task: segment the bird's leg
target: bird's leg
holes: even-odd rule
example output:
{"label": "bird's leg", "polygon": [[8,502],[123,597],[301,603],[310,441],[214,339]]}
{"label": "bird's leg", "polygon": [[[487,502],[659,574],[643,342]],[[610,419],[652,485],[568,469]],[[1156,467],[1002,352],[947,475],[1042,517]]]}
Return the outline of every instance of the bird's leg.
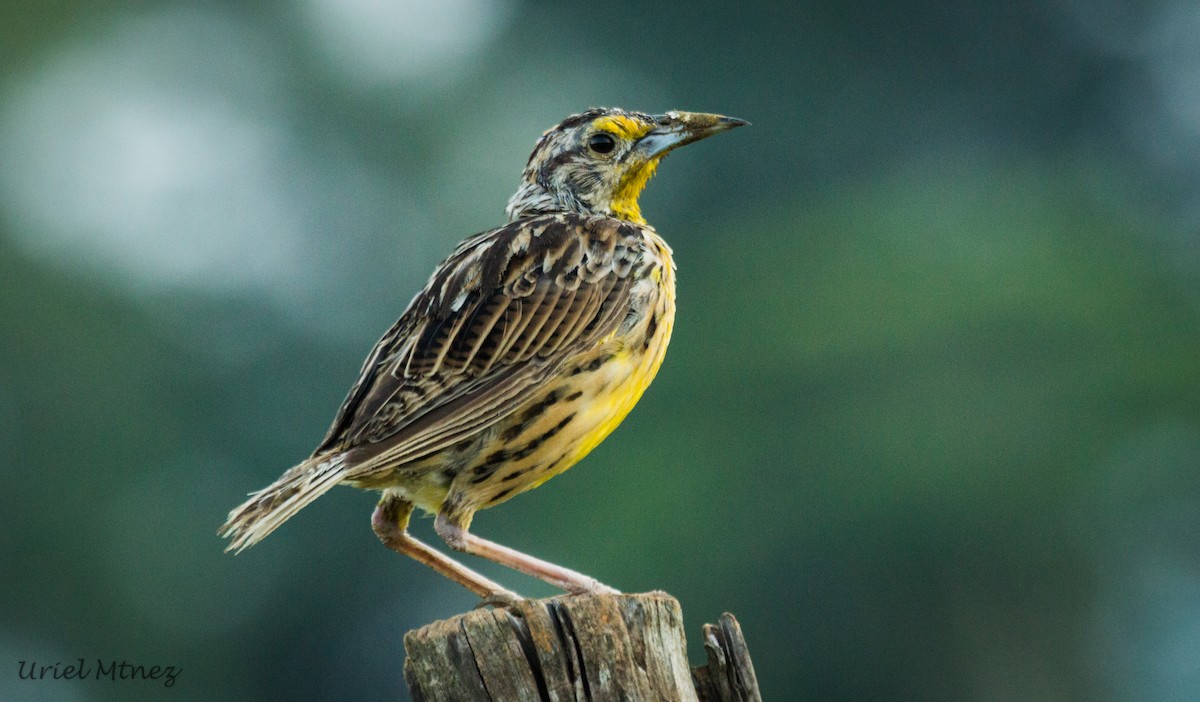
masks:
{"label": "bird's leg", "polygon": [[465,587],[487,601],[509,602],[522,599],[519,595],[505,588],[416,539],[407,533],[407,527],[413,507],[411,503],[396,497],[385,495],[374,510],[372,518],[372,528],[383,543],[389,548],[423,563],[442,575]]}
{"label": "bird's leg", "polygon": [[[454,550],[479,556],[539,579],[572,594],[594,593],[603,594],[619,594],[619,591],[583,574],[522,553],[470,533],[466,525],[442,512],[437,515],[435,522],[435,531]],[[469,522],[469,515],[464,521]]]}

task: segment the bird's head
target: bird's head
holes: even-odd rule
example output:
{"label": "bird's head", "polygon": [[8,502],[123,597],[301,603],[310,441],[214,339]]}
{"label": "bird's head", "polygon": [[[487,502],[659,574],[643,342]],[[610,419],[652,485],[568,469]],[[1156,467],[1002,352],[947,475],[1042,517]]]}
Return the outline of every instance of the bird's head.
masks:
{"label": "bird's head", "polygon": [[509,201],[506,210],[512,220],[537,214],[564,212],[606,215],[644,224],[638,204],[638,197],[663,157],[675,148],[747,123],[737,119],[711,114],[672,111],[662,115],[651,115],[614,108],[594,108],[568,118],[542,135],[529,158],[520,187]]}

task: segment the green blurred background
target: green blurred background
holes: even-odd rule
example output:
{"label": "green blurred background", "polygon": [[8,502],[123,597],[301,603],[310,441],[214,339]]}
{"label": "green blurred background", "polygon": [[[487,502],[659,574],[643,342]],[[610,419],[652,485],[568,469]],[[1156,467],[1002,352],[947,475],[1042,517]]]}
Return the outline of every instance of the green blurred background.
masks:
{"label": "green blurred background", "polygon": [[[468,593],[382,548],[368,526],[373,496],[339,487],[242,557],[224,555],[215,531],[229,509],[307,454],[320,439],[368,349],[458,239],[503,222],[502,208],[539,133],[566,115],[594,105],[723,112],[754,125],[673,154],[643,197],[643,211],[677,251],[680,308],[670,354],[658,380],[622,428],[574,471],[477,518],[475,532],[586,572],[629,592],[663,588],[681,599],[690,636],[727,609],[741,618],[767,700],[1200,700],[1200,12],[1194,2],[1100,0],[599,3],[568,6],[512,0],[9,3],[0,13],[0,529],[0,700],[404,699],[402,632],[473,606]],[[182,667],[177,683],[18,680],[18,661],[69,662],[81,656]],[[523,577],[480,564],[481,570],[530,596],[552,591]]]}

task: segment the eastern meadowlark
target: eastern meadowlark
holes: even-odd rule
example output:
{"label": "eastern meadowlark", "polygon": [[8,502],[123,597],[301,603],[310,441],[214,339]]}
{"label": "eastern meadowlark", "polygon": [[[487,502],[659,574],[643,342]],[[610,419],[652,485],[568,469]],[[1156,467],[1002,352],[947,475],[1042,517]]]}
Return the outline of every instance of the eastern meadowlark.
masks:
{"label": "eastern meadowlark", "polygon": [[747,122],[713,114],[673,112],[655,116],[616,109],[592,109],[568,118],[542,135],[528,160],[519,189],[507,203],[508,225],[467,238],[435,271],[398,320],[375,345],[325,437],[313,454],[231,512],[220,534],[233,538],[227,550],[241,551],[264,538],[302,508],[338,483],[382,492],[371,523],[384,545],[421,562],[485,598],[513,598],[517,595],[409,535],[406,529],[414,506],[436,515],[435,532],[454,550],[478,555],[538,578],[569,592],[617,592],[592,578],[480,538],[468,532],[474,513],[535,487],[577,463],[615,429],[639,399],[660,367],[672,331],[675,301],[674,267],[670,248],[641,215],[637,197],[669,151]]}

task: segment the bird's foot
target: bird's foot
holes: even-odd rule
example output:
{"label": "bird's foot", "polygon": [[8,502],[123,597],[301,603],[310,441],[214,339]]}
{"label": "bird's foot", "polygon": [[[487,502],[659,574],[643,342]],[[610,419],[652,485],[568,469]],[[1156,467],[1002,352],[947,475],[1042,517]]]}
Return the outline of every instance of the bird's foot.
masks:
{"label": "bird's foot", "polygon": [[508,609],[515,608],[521,601],[527,599],[514,592],[506,590],[500,590],[491,593],[483,597],[478,604],[475,605],[474,609],[478,609],[489,607]]}

